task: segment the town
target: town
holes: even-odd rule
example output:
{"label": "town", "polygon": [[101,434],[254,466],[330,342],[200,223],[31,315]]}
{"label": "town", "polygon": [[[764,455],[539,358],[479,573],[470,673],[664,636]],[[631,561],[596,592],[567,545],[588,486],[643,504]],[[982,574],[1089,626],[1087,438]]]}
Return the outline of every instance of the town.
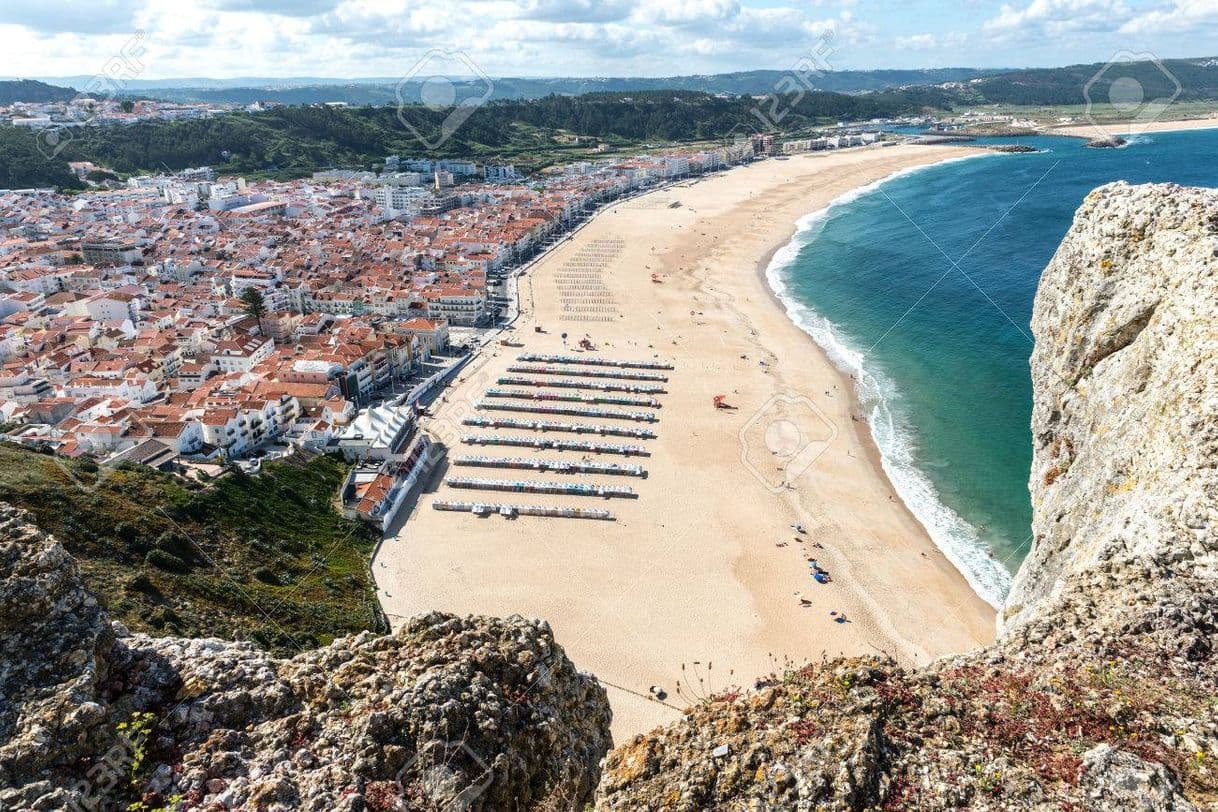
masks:
{"label": "town", "polygon": [[[387,157],[383,173],[326,170],[307,180],[280,182],[219,178],[207,167],[156,176],[137,176],[72,196],[44,189],[0,191],[0,412],[6,440],[71,458],[88,455],[104,466],[131,461],[205,480],[233,464],[256,473],[261,459],[296,453],[340,453],[355,465],[343,491],[349,513],[386,528],[431,460],[432,444],[417,428],[417,415],[437,386],[452,376],[496,327],[510,322],[515,314],[514,276],[536,256],[609,201],[669,182],[698,176],[780,150],[768,137],[753,137],[716,147],[568,165],[526,180],[512,166]],[[82,179],[97,167],[73,164]]]}

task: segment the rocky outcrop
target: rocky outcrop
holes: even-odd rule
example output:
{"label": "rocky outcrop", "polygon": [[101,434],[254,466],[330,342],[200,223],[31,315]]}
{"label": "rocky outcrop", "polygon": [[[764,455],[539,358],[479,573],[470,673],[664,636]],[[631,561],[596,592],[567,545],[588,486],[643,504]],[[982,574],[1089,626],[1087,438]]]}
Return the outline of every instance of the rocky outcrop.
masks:
{"label": "rocky outcrop", "polygon": [[694,706],[676,723],[625,743],[599,763],[609,743],[607,700],[596,679],[576,672],[542,622],[424,615],[389,636],[361,635],[280,660],[246,643],[136,636],[109,622],[63,550],[13,509],[0,506],[0,809],[203,808],[342,810],[582,808],[593,795],[599,809],[1104,809],[1185,810],[1218,808],[1218,535],[1218,191],[1117,185],[1090,194],[1042,280],[1034,315],[1034,543],[1005,608],[996,645],[910,672],[880,658],[829,661],[774,675],[748,694],[733,692]]}
{"label": "rocky outcrop", "polygon": [[287,659],[277,659],[250,644],[208,639],[151,638],[114,626],[83,586],[74,563],[58,543],[31,526],[23,513],[0,505],[0,622],[5,654],[0,668],[0,809],[77,809],[156,808],[358,810],[421,809],[569,809],[590,799],[599,775],[599,762],[610,745],[608,702],[596,679],[576,671],[543,622],[519,619],[460,618],[438,614],[416,617],[391,636],[360,635]]}
{"label": "rocky outcrop", "polygon": [[777,675],[758,692],[717,698],[691,709],[680,722],[625,743],[609,755],[597,799],[602,809],[1111,809],[1184,810],[1218,807],[1218,674],[1213,647],[1218,626],[1218,192],[1166,186],[1132,187],[1119,183],[1092,192],[1042,278],[1034,315],[1034,542],[1002,614],[999,641],[992,647],[909,673],[884,660],[839,660]]}
{"label": "rocky outcrop", "polygon": [[1154,593],[1182,579],[1204,578],[1209,583],[1218,573],[1218,263],[1218,192],[1177,187],[1116,185],[1092,193],[1078,211],[1073,229],[1042,276],[1032,322],[1036,343],[1031,364],[1036,395],[1032,422],[1035,460],[1030,482],[1035,543],[1004,607],[1003,623],[1008,632],[1030,619],[1047,616],[1053,600],[1074,592]]}

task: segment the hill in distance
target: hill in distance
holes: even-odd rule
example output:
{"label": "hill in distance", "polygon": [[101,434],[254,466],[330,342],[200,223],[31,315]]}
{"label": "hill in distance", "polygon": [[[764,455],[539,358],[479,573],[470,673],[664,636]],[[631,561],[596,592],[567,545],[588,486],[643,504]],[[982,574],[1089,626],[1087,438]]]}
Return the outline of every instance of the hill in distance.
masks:
{"label": "hill in distance", "polygon": [[0,80],[0,106],[6,106],[18,102],[38,103],[47,102],[69,101],[78,95],[77,91],[69,87],[58,86],[34,80],[18,79],[20,80]]}
{"label": "hill in distance", "polygon": [[[989,69],[961,68],[830,71],[800,76],[819,93],[862,94],[913,89],[949,89],[954,104],[1085,105],[1088,87],[1092,98],[1106,100],[1113,79],[1134,78],[1147,99],[1198,101],[1218,99],[1218,58],[1201,58],[1109,64],[1097,63],[1038,69]],[[228,79],[187,78],[131,81],[128,88],[131,95],[170,101],[249,105],[260,100],[290,105],[338,102],[356,106],[421,102],[422,80],[403,81],[390,77],[343,79],[315,77],[276,78],[243,77]],[[758,96],[789,88],[791,71],[757,70],[732,73],[659,77],[453,78],[458,99],[488,94],[487,101],[529,101],[553,95],[578,96],[596,93],[624,94],[651,91],[688,91],[715,95]],[[85,87],[89,76],[50,79],[64,88],[36,82],[0,82],[0,100],[42,101],[70,96],[72,87]]]}
{"label": "hill in distance", "polygon": [[[334,78],[265,78],[251,77],[219,80],[200,78],[130,81],[129,92],[172,101],[249,104],[259,100],[287,104],[342,102],[355,105],[397,103],[399,92],[405,102],[420,102],[421,81],[402,82],[394,77],[346,79]],[[653,90],[699,91],[712,94],[763,95],[774,91],[791,72],[782,70],[758,70],[732,73],[662,77],[568,77],[546,78],[508,77],[490,78],[490,100],[530,100],[552,95],[580,95],[597,92],[635,92]],[[963,68],[823,72],[807,78],[818,91],[845,93],[876,91],[908,86],[961,82],[995,74],[1000,71]],[[485,80],[454,80],[460,94],[483,93],[488,89]],[[73,76],[49,78],[51,82],[72,87],[84,87],[90,77]]]}

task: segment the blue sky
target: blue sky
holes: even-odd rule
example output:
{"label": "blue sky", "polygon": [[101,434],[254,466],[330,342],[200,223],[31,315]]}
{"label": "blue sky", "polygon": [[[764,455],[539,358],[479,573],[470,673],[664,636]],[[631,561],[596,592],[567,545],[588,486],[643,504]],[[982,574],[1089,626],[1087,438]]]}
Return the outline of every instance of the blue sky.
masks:
{"label": "blue sky", "polygon": [[1218,53],[1218,0],[962,0],[958,2],[851,0],[294,0],[1,0],[0,5],[0,73],[25,76],[89,75],[114,69],[117,57],[125,73],[143,78],[265,76],[398,76],[413,72],[419,60],[434,49],[460,52],[447,72],[484,72],[491,75],[667,75],[788,67],[811,55],[833,69],[942,66],[1017,67],[1105,61],[1119,53],[1152,54],[1161,58],[1207,56]]}

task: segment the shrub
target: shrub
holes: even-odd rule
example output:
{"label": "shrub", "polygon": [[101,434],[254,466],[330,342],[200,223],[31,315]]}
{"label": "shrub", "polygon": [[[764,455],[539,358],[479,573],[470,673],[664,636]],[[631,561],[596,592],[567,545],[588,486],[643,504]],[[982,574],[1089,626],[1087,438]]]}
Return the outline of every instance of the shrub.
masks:
{"label": "shrub", "polygon": [[156,549],[170,554],[185,561],[191,560],[194,556],[193,544],[181,534],[170,531],[165,531],[157,539],[155,545]]}
{"label": "shrub", "polygon": [[127,580],[125,586],[126,591],[131,592],[135,592],[152,595],[159,592],[155,585],[146,573],[141,572],[136,574]]}
{"label": "shrub", "polygon": [[282,581],[275,572],[264,566],[254,570],[253,575],[256,579],[263,583],[274,586],[282,585]]}
{"label": "shrub", "polygon": [[153,549],[147,553],[145,560],[149,564],[158,568],[169,572],[182,573],[186,572],[190,569],[186,562],[174,554],[158,549]]}

